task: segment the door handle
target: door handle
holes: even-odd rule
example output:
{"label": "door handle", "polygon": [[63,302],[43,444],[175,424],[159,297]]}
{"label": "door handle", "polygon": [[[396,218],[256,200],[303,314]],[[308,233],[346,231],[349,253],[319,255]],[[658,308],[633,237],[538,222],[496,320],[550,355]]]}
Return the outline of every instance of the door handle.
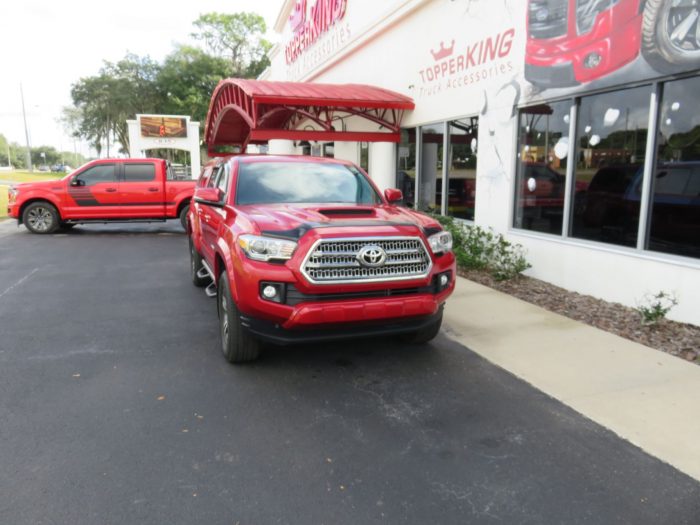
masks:
{"label": "door handle", "polygon": [[157,188],[151,188],[153,187],[147,189],[149,190],[147,191],[152,192],[156,192],[160,190]]}
{"label": "door handle", "polygon": [[117,191],[117,189],[115,188],[108,188],[104,191],[111,193],[113,193]]}

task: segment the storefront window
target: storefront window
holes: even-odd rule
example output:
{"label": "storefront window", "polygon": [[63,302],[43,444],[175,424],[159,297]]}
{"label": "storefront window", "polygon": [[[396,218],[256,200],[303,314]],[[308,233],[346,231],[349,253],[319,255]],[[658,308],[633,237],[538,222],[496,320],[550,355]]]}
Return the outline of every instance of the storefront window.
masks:
{"label": "storefront window", "polygon": [[686,256],[700,257],[700,115],[697,111],[697,97],[700,92],[700,77],[665,83],[659,121],[658,150],[657,163],[653,182],[648,249]]}
{"label": "storefront window", "polygon": [[421,211],[441,212],[441,196],[438,191],[441,185],[440,182],[442,175],[443,141],[444,127],[444,123],[438,123],[421,127],[421,141],[422,145],[421,156],[421,165],[419,185],[419,195],[418,206]]}
{"label": "storefront window", "polygon": [[[468,220],[474,220],[474,213],[476,189],[476,184],[478,117],[451,121],[449,127],[448,176],[448,186],[447,215]],[[440,180],[437,187],[441,187]]]}
{"label": "storefront window", "polygon": [[580,105],[577,127],[579,147],[577,154],[572,232],[573,237],[598,241],[625,246],[636,246],[639,220],[640,200],[640,191],[646,142],[651,88],[647,86],[597,95],[583,98]]}
{"label": "storefront window", "polygon": [[403,201],[406,206],[413,206],[415,201],[416,158],[416,129],[401,129],[401,140],[397,148],[397,168],[396,187],[402,191],[404,197]]}
{"label": "storefront window", "polygon": [[518,166],[516,181],[515,215],[514,226],[523,229],[561,235],[565,194],[567,164],[571,156],[569,134],[571,101],[564,101],[524,109],[520,111],[519,123]]}

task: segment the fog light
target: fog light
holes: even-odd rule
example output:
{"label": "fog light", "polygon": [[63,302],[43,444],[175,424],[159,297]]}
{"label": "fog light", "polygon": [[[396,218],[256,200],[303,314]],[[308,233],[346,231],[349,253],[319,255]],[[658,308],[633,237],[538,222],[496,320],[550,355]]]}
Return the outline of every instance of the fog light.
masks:
{"label": "fog light", "polygon": [[588,69],[592,69],[598,67],[602,61],[601,55],[596,52],[592,52],[585,57],[583,62],[583,66]]}
{"label": "fog light", "polygon": [[439,279],[440,287],[442,288],[446,287],[449,282],[449,276],[446,274],[441,274]]}
{"label": "fog light", "polygon": [[277,293],[278,293],[277,290],[274,286],[268,285],[263,288],[263,296],[268,299],[272,299],[276,297]]}

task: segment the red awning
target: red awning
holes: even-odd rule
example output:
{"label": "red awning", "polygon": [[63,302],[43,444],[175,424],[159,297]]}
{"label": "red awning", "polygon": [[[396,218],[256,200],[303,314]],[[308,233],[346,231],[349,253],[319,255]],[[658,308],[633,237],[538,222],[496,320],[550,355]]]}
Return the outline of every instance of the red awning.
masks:
{"label": "red awning", "polygon": [[[243,152],[248,144],[261,144],[274,139],[332,141],[399,142],[401,121],[404,111],[415,108],[412,98],[388,90],[372,86],[355,84],[326,84],[230,79],[225,79],[218,84],[212,96],[206,122],[205,140],[212,155],[217,146],[240,146]],[[377,131],[346,131],[346,121],[347,117],[358,117],[377,125]]]}

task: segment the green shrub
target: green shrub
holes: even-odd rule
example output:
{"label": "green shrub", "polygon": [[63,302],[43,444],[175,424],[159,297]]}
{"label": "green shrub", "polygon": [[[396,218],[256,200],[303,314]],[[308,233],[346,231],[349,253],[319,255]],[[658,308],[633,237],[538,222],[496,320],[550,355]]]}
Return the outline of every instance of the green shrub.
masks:
{"label": "green shrub", "polygon": [[458,266],[464,270],[486,270],[497,280],[507,280],[515,277],[532,266],[525,259],[525,249],[520,245],[509,242],[500,234],[495,232],[491,229],[485,229],[476,225],[468,225],[449,217],[434,215],[432,216],[441,223],[445,229],[452,233],[454,246],[454,251]]}
{"label": "green shrub", "polygon": [[657,324],[660,320],[664,318],[671,309],[678,304],[675,294],[661,291],[655,294],[646,294],[635,309],[640,315],[642,325],[648,326]]}

